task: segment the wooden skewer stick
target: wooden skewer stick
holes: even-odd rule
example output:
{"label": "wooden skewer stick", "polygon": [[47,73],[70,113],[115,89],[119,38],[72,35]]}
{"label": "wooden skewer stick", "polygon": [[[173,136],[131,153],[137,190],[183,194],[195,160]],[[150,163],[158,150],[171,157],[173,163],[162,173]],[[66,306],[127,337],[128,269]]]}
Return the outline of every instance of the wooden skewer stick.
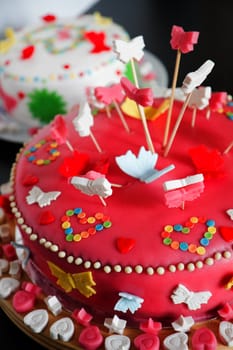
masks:
{"label": "wooden skewer stick", "polygon": [[129,126],[128,125],[120,108],[118,104],[114,99],[113,101],[114,107],[115,107],[118,114],[124,127],[127,132],[130,132]]}
{"label": "wooden skewer stick", "polygon": [[[143,125],[145,135],[148,148],[152,153],[155,153],[154,147],[152,141],[149,131],[146,119],[144,108],[139,104],[137,104],[138,111]],[[130,61],[133,75],[134,81],[136,87],[139,88],[139,84],[138,81],[135,67],[133,58]]]}
{"label": "wooden skewer stick", "polygon": [[192,119],[191,126],[194,127],[195,127],[195,124],[197,112],[197,108],[195,107],[193,108]]}
{"label": "wooden skewer stick", "polygon": [[174,127],[170,138],[165,149],[164,154],[165,158],[167,156],[174,140],[179,127],[181,122],[184,115],[184,113],[188,105],[189,101],[191,97],[192,92],[188,94],[183,104],[179,115],[178,116]]}
{"label": "wooden skewer stick", "polygon": [[74,152],[74,149],[68,140],[65,141],[65,142],[67,146],[71,152]]}
{"label": "wooden skewer stick", "polygon": [[105,206],[106,208],[107,204],[106,201],[102,198],[104,197],[98,196],[100,200],[104,207]]}
{"label": "wooden skewer stick", "polygon": [[233,146],[233,140],[224,151],[223,154],[227,154],[231,149]]}
{"label": "wooden skewer stick", "polygon": [[105,108],[107,116],[109,117],[107,118],[111,118],[111,116],[110,107],[108,106],[105,107]]}
{"label": "wooden skewer stick", "polygon": [[175,65],[173,77],[171,94],[169,103],[169,107],[166,121],[164,137],[163,143],[163,147],[165,147],[167,143],[168,139],[169,132],[171,120],[172,113],[174,101],[175,90],[176,88],[178,75],[181,57],[181,52],[178,48],[177,53]]}
{"label": "wooden skewer stick", "polygon": [[96,139],[90,129],[90,136],[98,151],[99,152],[100,152],[101,154],[102,150],[98,143]]}
{"label": "wooden skewer stick", "polygon": [[212,110],[208,107],[206,111],[206,119],[210,119],[211,111]]}

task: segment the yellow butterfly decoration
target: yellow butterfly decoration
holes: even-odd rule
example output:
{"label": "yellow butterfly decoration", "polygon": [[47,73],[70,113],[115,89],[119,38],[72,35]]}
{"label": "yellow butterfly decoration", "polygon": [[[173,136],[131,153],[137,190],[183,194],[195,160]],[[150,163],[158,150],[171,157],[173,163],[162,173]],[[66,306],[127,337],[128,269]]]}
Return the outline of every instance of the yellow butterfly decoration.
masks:
{"label": "yellow butterfly decoration", "polygon": [[67,273],[53,263],[49,261],[48,260],[48,265],[53,276],[57,277],[57,279],[56,283],[68,293],[72,291],[73,289],[77,289],[83,295],[88,298],[94,294],[96,294],[96,291],[91,287],[96,285],[92,277],[92,273],[90,271],[86,272],[77,273],[75,274]]}
{"label": "yellow butterfly decoration", "polygon": [[5,33],[6,39],[0,41],[0,53],[4,54],[5,53],[9,51],[11,47],[15,44],[16,41],[14,31],[12,28],[7,28],[5,31]]}
{"label": "yellow butterfly decoration", "polygon": [[94,15],[94,16],[96,23],[100,24],[101,25],[110,25],[112,22],[112,18],[102,16],[99,12],[95,12]]}
{"label": "yellow butterfly decoration", "polygon": [[232,276],[225,286],[226,289],[231,289],[233,285],[233,278]]}

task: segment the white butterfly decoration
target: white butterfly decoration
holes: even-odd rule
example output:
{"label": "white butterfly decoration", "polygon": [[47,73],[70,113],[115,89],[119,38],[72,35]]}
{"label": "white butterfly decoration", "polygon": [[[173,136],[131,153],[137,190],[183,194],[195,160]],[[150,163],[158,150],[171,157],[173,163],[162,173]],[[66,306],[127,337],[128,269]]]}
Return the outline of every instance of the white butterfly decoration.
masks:
{"label": "white butterfly decoration", "polygon": [[116,162],[122,171],[131,176],[137,178],[142,182],[149,183],[157,179],[161,176],[174,169],[176,167],[172,164],[160,170],[154,169],[158,159],[158,154],[150,151],[145,150],[144,145],[140,148],[137,158],[130,150],[125,153],[127,154],[120,156],[116,157]]}
{"label": "white butterfly decoration", "polygon": [[189,93],[193,92],[194,89],[202,84],[202,82],[206,79],[208,75],[212,70],[215,64],[212,60],[208,60],[205,62],[199,67],[196,71],[188,73],[185,78],[182,84],[182,86],[181,88],[185,94],[189,94]]}
{"label": "white butterfly decoration", "polygon": [[27,203],[30,205],[36,203],[42,208],[43,207],[50,205],[53,200],[56,200],[61,193],[62,192],[56,191],[44,192],[37,186],[33,186],[33,188],[29,191],[29,195],[26,198]]}
{"label": "white butterfly decoration", "polygon": [[86,102],[85,102],[80,105],[79,114],[72,120],[75,129],[79,134],[82,137],[89,136],[91,132],[90,129],[92,125],[93,127],[94,121],[89,104]]}
{"label": "white butterfly decoration", "polygon": [[208,106],[209,105],[209,101],[211,97],[211,87],[207,86],[208,87],[200,86],[199,87],[194,89],[192,93],[191,97],[188,104],[189,106],[201,110]]}
{"label": "white butterfly decoration", "polygon": [[143,50],[145,46],[143,36],[137,36],[128,42],[121,40],[114,40],[113,43],[113,48],[114,52],[118,55],[118,59],[124,63],[127,63],[132,59],[139,61],[141,60],[144,54]]}
{"label": "white butterfly decoration", "polygon": [[174,304],[179,304],[183,303],[187,304],[189,310],[196,310],[201,308],[201,304],[207,304],[209,299],[212,295],[212,293],[208,291],[204,291],[198,292],[189,291],[184,285],[180,284],[179,284],[177,288],[176,288],[171,296],[172,299]]}
{"label": "white butterfly decoration", "polygon": [[92,196],[93,195],[98,195],[101,197],[105,198],[111,195],[112,195],[112,190],[111,185],[108,180],[104,177],[99,177],[95,179],[90,179],[83,177],[82,177],[75,176],[70,179],[70,183],[77,189],[78,189],[85,194]]}
{"label": "white butterfly decoration", "polygon": [[226,211],[226,212],[230,217],[231,220],[233,220],[233,209],[229,209],[227,210]]}

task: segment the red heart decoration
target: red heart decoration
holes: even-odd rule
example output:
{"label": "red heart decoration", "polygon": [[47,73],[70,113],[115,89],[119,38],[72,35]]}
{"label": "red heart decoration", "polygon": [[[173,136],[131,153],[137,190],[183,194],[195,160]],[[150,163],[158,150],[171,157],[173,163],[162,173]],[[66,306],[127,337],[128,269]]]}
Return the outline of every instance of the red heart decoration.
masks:
{"label": "red heart decoration", "polygon": [[228,242],[233,240],[233,227],[229,227],[223,226],[219,228],[220,232],[220,233],[223,239]]}
{"label": "red heart decoration", "polygon": [[50,224],[51,223],[55,221],[55,217],[54,216],[51,212],[52,211],[46,210],[48,211],[43,211],[40,216],[39,219],[39,224],[44,225]]}
{"label": "red heart decoration", "polygon": [[56,21],[56,16],[52,14],[48,14],[44,16],[43,15],[42,20],[45,22],[50,23]]}
{"label": "red heart decoration", "polygon": [[217,342],[216,338],[214,334],[210,329],[206,327],[204,327],[197,329],[194,333],[192,339],[192,349],[195,350],[200,349],[215,350],[217,347]]}
{"label": "red heart decoration", "polygon": [[31,58],[31,57],[33,54],[35,50],[35,47],[33,45],[29,45],[31,46],[28,46],[23,49],[22,48],[21,55],[21,59],[27,59]]}
{"label": "red heart decoration", "polygon": [[33,175],[26,175],[23,180],[22,184],[25,186],[31,186],[36,184],[36,182],[37,184],[39,180],[37,176]]}
{"label": "red heart decoration", "polygon": [[35,301],[36,298],[34,294],[28,292],[23,290],[18,290],[14,295],[12,300],[12,304],[15,310],[20,313],[31,311],[34,307]]}
{"label": "red heart decoration", "polygon": [[81,332],[78,341],[79,339],[79,343],[86,349],[96,349],[101,345],[103,341],[103,337],[101,333],[99,328],[96,326],[91,325],[84,328]]}
{"label": "red heart decoration", "polygon": [[126,253],[130,251],[134,246],[136,242],[134,239],[121,237],[116,240],[117,249],[122,253]]}
{"label": "red heart decoration", "polygon": [[21,91],[20,90],[17,94],[19,98],[20,99],[26,98],[25,97],[25,93]]}
{"label": "red heart decoration", "polygon": [[159,350],[160,346],[160,342],[159,337],[153,334],[146,333],[142,333],[144,334],[141,334],[134,339],[134,344],[137,349],[142,350]]}

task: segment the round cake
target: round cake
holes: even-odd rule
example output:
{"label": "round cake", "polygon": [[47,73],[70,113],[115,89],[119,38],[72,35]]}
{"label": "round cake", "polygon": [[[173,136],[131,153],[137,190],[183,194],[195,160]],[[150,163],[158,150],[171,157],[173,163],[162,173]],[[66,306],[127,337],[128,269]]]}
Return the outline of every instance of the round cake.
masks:
{"label": "round cake", "polygon": [[50,14],[43,16],[39,23],[24,28],[15,32],[10,28],[6,29],[6,38],[0,42],[0,97],[3,106],[8,115],[28,128],[46,124],[57,114],[65,114],[74,103],[78,103],[86,97],[86,89],[98,85],[106,85],[116,83],[125,72],[125,65],[117,59],[112,49],[112,43],[114,39],[128,40],[129,36],[125,29],[108,18],[102,16],[98,13],[71,18],[58,18]]}
{"label": "round cake", "polygon": [[[167,326],[180,317],[192,316],[195,322],[215,317],[224,304],[232,302],[232,265],[233,261],[232,242],[233,238],[232,219],[232,188],[233,184],[232,151],[228,146],[232,143],[232,131],[231,104],[227,104],[219,111],[205,109],[197,111],[195,125],[192,124],[193,108],[187,107],[170,151],[164,157],[163,140],[167,111],[154,118],[150,116],[161,107],[165,100],[155,98],[147,123],[154,148],[154,153],[148,150],[144,131],[141,120],[125,114],[129,132],[123,126],[116,109],[112,109],[110,117],[103,110],[95,115],[91,134],[86,136],[78,132],[75,120],[79,110],[77,106],[60,119],[60,132],[66,130],[59,142],[54,122],[41,129],[21,150],[12,169],[11,177],[13,192],[10,198],[12,210],[16,218],[25,249],[30,251],[26,264],[26,270],[32,280],[49,295],[56,295],[65,309],[72,310],[82,306],[96,318],[101,321],[116,314],[134,326],[151,318]],[[171,129],[182,108],[183,101],[174,101]]]}

